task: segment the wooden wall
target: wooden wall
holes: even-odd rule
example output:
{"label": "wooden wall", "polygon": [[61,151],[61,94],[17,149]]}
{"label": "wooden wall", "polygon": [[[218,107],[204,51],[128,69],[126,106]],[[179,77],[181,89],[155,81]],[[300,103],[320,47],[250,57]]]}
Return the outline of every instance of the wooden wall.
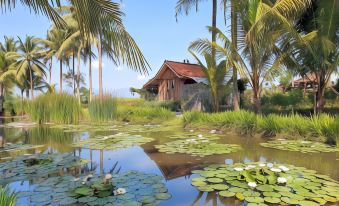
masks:
{"label": "wooden wall", "polygon": [[159,77],[160,82],[158,96],[159,94],[159,99],[160,101],[171,100],[180,100],[182,95],[182,89],[184,82],[184,80],[177,77],[170,69],[166,69],[163,74]]}

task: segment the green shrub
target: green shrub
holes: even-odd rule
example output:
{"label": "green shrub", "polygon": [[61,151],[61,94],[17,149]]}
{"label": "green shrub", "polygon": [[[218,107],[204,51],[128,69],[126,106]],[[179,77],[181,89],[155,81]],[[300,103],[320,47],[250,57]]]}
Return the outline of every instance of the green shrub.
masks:
{"label": "green shrub", "polygon": [[101,100],[99,97],[97,97],[89,103],[88,108],[90,119],[95,121],[104,122],[111,121],[117,118],[117,111],[118,103],[117,98],[110,94],[105,94]]}
{"label": "green shrub", "polygon": [[16,198],[16,194],[14,192],[10,191],[11,190],[7,187],[1,187],[0,185],[0,205],[3,206],[15,206]]}
{"label": "green shrub", "polygon": [[28,111],[30,118],[40,124],[50,122],[64,124],[77,124],[82,113],[82,109],[76,97],[64,93],[62,94],[47,94],[41,95],[29,102]]}

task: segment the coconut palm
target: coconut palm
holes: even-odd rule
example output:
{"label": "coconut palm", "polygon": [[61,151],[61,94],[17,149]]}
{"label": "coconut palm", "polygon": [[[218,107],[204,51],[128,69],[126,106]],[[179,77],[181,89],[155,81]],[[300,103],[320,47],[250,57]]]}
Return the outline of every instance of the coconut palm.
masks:
{"label": "coconut palm", "polygon": [[8,52],[6,55],[7,58],[15,61],[12,66],[15,68],[17,78],[23,81],[27,78],[29,79],[32,98],[34,98],[34,80],[33,75],[36,75],[40,77],[44,76],[46,67],[44,63],[41,61],[42,53],[42,49],[39,45],[37,40],[30,36],[26,36],[25,42],[19,38],[18,45],[18,52]]}
{"label": "coconut palm", "polygon": [[44,56],[45,59],[50,61],[50,67],[49,71],[50,75],[50,81],[51,83],[51,78],[53,57],[55,56],[59,62],[60,71],[59,74],[59,92],[61,95],[63,88],[63,82],[62,78],[63,70],[63,62],[65,59],[65,54],[63,53],[58,53],[59,50],[64,41],[69,37],[69,31],[60,29],[54,28],[49,31],[47,35],[47,39],[42,39],[41,41],[44,45],[46,50]]}
{"label": "coconut palm", "polygon": [[212,104],[214,113],[219,111],[220,94],[219,93],[224,85],[225,81],[225,76],[227,73],[229,68],[227,64],[226,60],[224,60],[219,63],[214,58],[211,53],[204,52],[203,55],[205,59],[206,65],[191,51],[190,52],[198,62],[203,69],[204,72],[207,78],[212,97]]}
{"label": "coconut palm", "polygon": [[16,49],[16,44],[14,40],[14,38],[5,36],[4,39],[5,40],[3,44],[1,42],[0,45],[0,113],[4,112],[3,111],[3,104],[5,100],[5,91],[12,88],[13,84],[12,78],[10,78],[9,74],[11,69],[11,65],[13,61],[7,58],[6,55],[9,52],[15,52],[17,48]]}
{"label": "coconut palm", "polygon": [[[237,27],[238,21],[238,12],[239,0],[221,0],[221,5],[223,6],[225,21],[226,23],[227,10],[227,6],[229,3],[231,10],[230,8],[231,28],[231,37],[234,49],[235,48],[237,48],[237,33],[238,25]],[[189,11],[193,6],[194,7],[195,7],[197,11],[199,3],[203,1],[201,0],[179,0],[177,1],[176,12],[176,16],[184,11],[187,15]],[[233,106],[234,110],[238,110],[240,109],[239,104],[239,97],[237,83],[238,76],[236,67],[234,65],[233,68]],[[211,26],[215,28],[217,23],[217,6],[218,2],[217,0],[213,0],[212,2],[213,6],[212,17],[212,22]],[[212,30],[212,42],[216,42],[216,32]],[[213,56],[215,56],[215,52],[213,49],[212,52]]]}
{"label": "coconut palm", "polygon": [[242,2],[240,14],[240,23],[238,32],[239,36],[238,42],[240,47],[235,49],[231,40],[217,28],[210,28],[210,30],[214,30],[217,34],[218,39],[222,42],[222,46],[213,44],[205,39],[200,39],[192,43],[190,48],[199,52],[204,52],[211,49],[215,46],[220,56],[232,59],[234,65],[243,77],[247,78],[253,90],[253,95],[252,99],[256,112],[261,113],[261,105],[260,100],[263,85],[265,81],[270,81],[275,78],[288,62],[288,54],[283,52],[278,48],[277,43],[283,40],[292,39],[300,44],[304,42],[296,33],[293,28],[292,22],[298,17],[297,15],[305,10],[311,1],[289,0],[284,0],[278,1],[274,4],[269,3],[267,4],[259,0],[251,0]]}
{"label": "coconut palm", "polygon": [[310,47],[303,47],[299,45],[291,45],[293,50],[297,52],[291,54],[299,65],[298,70],[300,75],[307,72],[315,74],[318,85],[317,89],[314,88],[315,101],[314,108],[315,113],[321,113],[326,103],[325,97],[324,95],[332,74],[338,72],[339,56],[338,36],[339,28],[339,15],[338,11],[339,5],[339,0],[330,0],[326,1],[313,1],[312,7],[306,11],[300,21],[299,28],[302,35],[306,33],[313,38],[310,38]]}

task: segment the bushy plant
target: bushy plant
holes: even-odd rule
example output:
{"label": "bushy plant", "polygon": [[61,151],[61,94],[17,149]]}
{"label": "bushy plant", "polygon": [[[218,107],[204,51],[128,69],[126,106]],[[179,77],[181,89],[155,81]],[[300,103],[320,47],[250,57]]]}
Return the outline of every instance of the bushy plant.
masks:
{"label": "bushy plant", "polygon": [[14,192],[10,191],[11,190],[7,187],[1,187],[0,185],[0,205],[3,206],[15,206],[16,198],[16,194]]}
{"label": "bushy plant", "polygon": [[118,115],[121,120],[129,122],[129,121],[138,122],[159,122],[163,121],[168,120],[175,117],[175,114],[169,110],[161,107],[138,107],[136,106],[132,107],[126,106],[122,106],[118,108]]}
{"label": "bushy plant", "polygon": [[89,103],[88,108],[89,115],[91,120],[102,122],[112,121],[113,120],[117,118],[117,111],[118,103],[117,98],[110,94],[105,94],[102,99],[98,97],[96,97]]}
{"label": "bushy plant", "polygon": [[38,96],[37,98],[29,102],[28,108],[28,112],[31,119],[39,123],[40,124],[49,122],[65,124],[78,124],[79,120],[82,113],[82,109],[76,97],[64,93],[62,94],[56,94],[52,93],[50,94],[46,94]]}

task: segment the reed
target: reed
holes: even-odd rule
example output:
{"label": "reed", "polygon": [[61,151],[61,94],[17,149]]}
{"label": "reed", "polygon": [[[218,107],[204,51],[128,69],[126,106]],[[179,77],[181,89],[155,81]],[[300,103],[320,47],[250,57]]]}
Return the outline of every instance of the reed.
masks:
{"label": "reed", "polygon": [[39,123],[39,124],[51,122],[55,123],[64,124],[77,124],[79,121],[82,113],[82,109],[78,101],[75,97],[68,94],[62,93],[64,94],[47,94],[41,95],[36,98],[28,103],[28,113],[31,119]]}
{"label": "reed", "polygon": [[99,122],[106,122],[114,120],[117,118],[117,112],[118,102],[117,98],[110,94],[105,94],[102,99],[98,97],[96,97],[89,103],[88,108],[89,116],[91,120]]}
{"label": "reed", "polygon": [[10,190],[7,186],[5,187],[1,187],[0,185],[0,205],[3,206],[15,206],[16,200],[16,194]]}

